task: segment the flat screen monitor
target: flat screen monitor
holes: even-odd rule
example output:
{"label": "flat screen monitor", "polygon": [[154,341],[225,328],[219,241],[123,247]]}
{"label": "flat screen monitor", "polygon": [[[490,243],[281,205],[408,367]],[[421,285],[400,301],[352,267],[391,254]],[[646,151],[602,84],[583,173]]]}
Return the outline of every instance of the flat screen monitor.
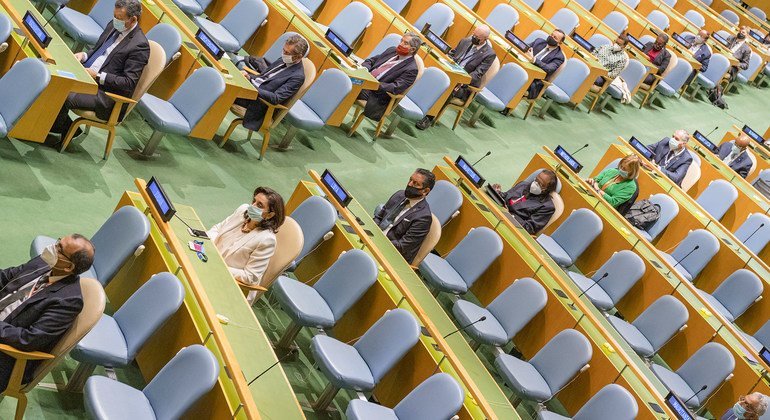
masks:
{"label": "flat screen monitor", "polygon": [[691,47],[691,43],[689,42],[680,35],[677,33],[673,33],[673,38],[679,43],[685,47],[689,49]]}
{"label": "flat screen monitor", "polygon": [[446,54],[451,50],[451,47],[439,36],[428,29],[425,32],[425,37],[438,49],[443,53]]}
{"label": "flat screen monitor", "polygon": [[456,159],[455,163],[458,168],[467,178],[471,180],[476,187],[479,188],[484,184],[485,180],[465,158],[461,155]]}
{"label": "flat screen monitor", "polygon": [[151,199],[153,207],[157,210],[163,222],[168,222],[173,217],[176,211],[172,203],[169,199],[163,188],[156,178],[152,177],[146,185],[146,191]]}
{"label": "flat screen monitor", "polygon": [[23,18],[23,23],[30,33],[41,46],[45,49],[50,43],[52,38],[40,24],[38,20],[32,15],[30,11],[27,11]]}
{"label": "flat screen monitor", "polygon": [[717,151],[717,146],[712,142],[704,135],[698,131],[696,130],[693,134],[693,136],[699,143],[713,152]]}
{"label": "flat screen monitor", "polygon": [[715,31],[713,34],[712,32],[712,37],[716,40],[722,44],[727,47],[728,45],[728,44],[727,40],[717,33]]}
{"label": "flat screen monitor", "polygon": [[512,32],[513,31],[508,30],[505,34],[506,39],[519,49],[521,51],[526,53],[529,49],[531,47]]}
{"label": "flat screen monitor", "polygon": [[770,364],[770,350],[769,350],[765,347],[763,347],[759,352],[760,357],[765,363]]}
{"label": "flat screen monitor", "polygon": [[574,172],[578,173],[582,170],[583,166],[568,152],[561,146],[559,144],[554,151],[555,155]]}
{"label": "flat screen monitor", "polygon": [[742,131],[755,141],[760,144],[764,144],[765,140],[764,138],[748,126],[744,125],[742,129]]}
{"label": "flat screen monitor", "polygon": [[326,39],[330,41],[332,45],[342,53],[346,58],[353,52],[352,47],[348,45],[335,33],[330,29],[328,29],[325,35]]}
{"label": "flat screen monitor", "polygon": [[673,411],[678,420],[694,420],[694,416],[692,414],[687,408],[685,404],[675,395],[670,392],[665,398],[665,402],[668,407]]}
{"label": "flat screen monitor", "polygon": [[595,51],[595,47],[587,40],[581,36],[576,33],[574,33],[571,37],[582,47],[592,53]]}
{"label": "flat screen monitor", "polygon": [[345,190],[328,169],[325,169],[321,176],[321,181],[331,193],[334,198],[342,207],[346,207],[350,202],[352,200],[352,196]]}
{"label": "flat screen monitor", "polygon": [[199,29],[196,34],[195,37],[206,50],[217,60],[221,59],[225,51],[205,32],[201,29]]}
{"label": "flat screen monitor", "polygon": [[640,141],[635,137],[632,136],[629,141],[629,144],[637,151],[641,154],[648,160],[652,161],[653,157],[653,152],[648,148]]}
{"label": "flat screen monitor", "polygon": [[756,40],[761,43],[764,43],[764,38],[761,34],[757,32],[752,29],[750,29],[750,35]]}
{"label": "flat screen monitor", "polygon": [[641,51],[644,49],[644,44],[636,38],[633,36],[629,34],[627,34],[627,38],[630,43],[636,48]]}

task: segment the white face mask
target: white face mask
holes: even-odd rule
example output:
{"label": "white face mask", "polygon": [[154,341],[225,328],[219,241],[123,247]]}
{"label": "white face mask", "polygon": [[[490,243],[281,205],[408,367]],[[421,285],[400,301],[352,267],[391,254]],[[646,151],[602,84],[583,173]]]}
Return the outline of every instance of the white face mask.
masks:
{"label": "white face mask", "polygon": [[539,195],[542,193],[542,189],[538,182],[537,181],[533,181],[530,186],[529,190],[531,194],[535,195]]}
{"label": "white face mask", "polygon": [[58,261],[58,254],[55,243],[44,248],[40,256],[43,261],[51,268],[55,266]]}
{"label": "white face mask", "polygon": [[680,143],[676,138],[672,137],[669,140],[669,146],[670,150],[674,151],[678,151]]}
{"label": "white face mask", "polygon": [[293,64],[294,60],[292,55],[288,55],[282,54],[281,58],[284,63],[288,65]]}
{"label": "white face mask", "polygon": [[613,44],[611,48],[613,52],[619,52],[623,50],[623,47],[617,44]]}
{"label": "white face mask", "polygon": [[113,27],[119,32],[123,32],[126,30],[126,26],[125,22],[119,19],[115,18],[113,18]]}

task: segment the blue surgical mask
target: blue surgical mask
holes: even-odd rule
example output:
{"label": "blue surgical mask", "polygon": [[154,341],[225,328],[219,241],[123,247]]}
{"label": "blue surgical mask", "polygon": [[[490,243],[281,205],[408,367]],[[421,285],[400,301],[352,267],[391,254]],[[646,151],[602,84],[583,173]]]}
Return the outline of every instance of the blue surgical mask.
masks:
{"label": "blue surgical mask", "polygon": [[733,407],[732,409],[734,414],[736,415],[737,419],[741,419],[745,418],[743,417],[747,410],[739,403],[736,403]]}
{"label": "blue surgical mask", "polygon": [[669,146],[670,150],[675,151],[677,151],[679,148],[679,142],[676,138],[672,137],[670,138],[669,139]]}
{"label": "blue surgical mask", "polygon": [[733,144],[731,149],[731,153],[732,155],[736,155],[743,151],[742,150],[740,147],[735,144]]}
{"label": "blue surgical mask", "polygon": [[251,220],[257,222],[261,222],[263,219],[263,210],[253,205],[249,205],[247,209],[247,217]]}
{"label": "blue surgical mask", "polygon": [[623,178],[628,178],[629,176],[629,175],[628,171],[623,170],[619,168],[618,167],[619,175]]}
{"label": "blue surgical mask", "polygon": [[124,32],[126,29],[126,25],[124,21],[117,18],[113,18],[113,27],[119,32]]}

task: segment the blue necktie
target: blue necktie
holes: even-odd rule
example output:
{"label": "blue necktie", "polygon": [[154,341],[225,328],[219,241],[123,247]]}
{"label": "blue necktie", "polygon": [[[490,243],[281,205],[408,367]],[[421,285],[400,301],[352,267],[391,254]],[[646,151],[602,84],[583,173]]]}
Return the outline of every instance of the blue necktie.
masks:
{"label": "blue necktie", "polygon": [[114,31],[102,44],[94,53],[93,55],[89,56],[85,63],[82,65],[86,68],[90,68],[96,60],[98,58],[105,54],[108,48],[110,48],[117,39],[120,33],[118,31]]}

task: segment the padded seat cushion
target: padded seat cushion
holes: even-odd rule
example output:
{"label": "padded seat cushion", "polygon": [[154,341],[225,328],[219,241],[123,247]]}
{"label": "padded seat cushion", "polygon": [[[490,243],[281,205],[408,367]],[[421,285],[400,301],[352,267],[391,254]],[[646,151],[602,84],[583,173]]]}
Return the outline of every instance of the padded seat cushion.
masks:
{"label": "padded seat cushion", "polygon": [[752,347],[756,352],[758,352],[762,349],[763,345],[755,338],[751,335],[748,334],[744,332],[741,332],[741,333],[747,341]]}
{"label": "padded seat cushion", "polygon": [[707,78],[701,73],[697,73],[697,79],[698,83],[705,87],[709,89],[711,89],[715,87],[715,83]]}
{"label": "padded seat cushion", "polygon": [[551,99],[558,103],[564,104],[565,103],[569,103],[570,99],[569,95],[556,85],[551,85],[546,89],[545,96]]}
{"label": "padded seat cushion", "polygon": [[536,240],[552,258],[562,267],[569,267],[574,263],[570,256],[566,252],[558,243],[549,236],[545,234],[541,234]]}
{"label": "padded seat cushion", "polygon": [[104,29],[95,21],[89,16],[70,8],[66,7],[57,14],[56,20],[69,35],[77,41],[85,43],[89,45],[94,45],[98,40]]}
{"label": "padded seat cushion", "polygon": [[725,307],[712,295],[701,290],[698,290],[699,294],[710,304],[712,308],[719,312],[730,322],[734,322],[735,320],[731,312]]}
{"label": "padded seat cushion", "polygon": [[552,397],[551,391],[546,381],[532,365],[507,354],[501,354],[495,360],[495,365],[498,371],[504,378],[507,384],[518,393],[527,398],[540,402],[548,400]]}
{"label": "padded seat cushion", "polygon": [[327,336],[317,335],[312,339],[311,350],[320,369],[334,386],[338,388],[351,389],[358,391],[371,391],[375,385],[373,376],[367,364],[354,347]]}
{"label": "padded seat cushion", "polygon": [[740,74],[737,74],[737,79],[739,83],[746,84],[748,81],[746,77],[742,74],[738,73]]}
{"label": "padded seat cushion", "polygon": [[156,416],[149,401],[141,391],[106,377],[95,375],[88,379],[85,386],[85,407],[89,418],[119,420],[155,420]]}
{"label": "padded seat cushion", "polygon": [[404,97],[398,104],[395,111],[398,115],[409,120],[416,121],[421,119],[425,116],[422,110],[408,97]]}
{"label": "padded seat cushion", "polygon": [[97,117],[94,111],[82,110],[72,110],[74,113],[80,117],[86,118],[90,120],[93,120],[102,122],[106,122],[106,120],[103,120]]}
{"label": "padded seat cushion", "polygon": [[680,264],[677,265],[677,261],[669,254],[665,253],[661,253],[663,257],[672,267],[676,265],[675,270],[679,273],[689,281],[692,282],[692,277],[690,273]]}
{"label": "padded seat cushion", "polygon": [[496,96],[492,92],[485,87],[482,91],[477,94],[476,99],[481,105],[493,111],[501,111],[505,109],[506,105]]}
{"label": "padded seat cushion", "polygon": [[172,0],[174,4],[175,4],[185,13],[193,16],[197,16],[203,14],[204,10],[198,2],[194,0]]}
{"label": "padded seat cushion", "polygon": [[192,131],[188,121],[171,103],[149,94],[144,94],[137,107],[137,108],[146,121],[156,130],[166,133],[183,135],[187,135]]}
{"label": "padded seat cushion", "polygon": [[324,121],[309,107],[301,100],[297,100],[287,113],[286,118],[289,123],[290,124],[298,128],[305,130],[316,130],[322,128],[324,125]]}
{"label": "padded seat cushion", "polygon": [[351,400],[345,413],[347,418],[351,420],[399,420],[393,409],[358,399]]}
{"label": "padded seat cushion", "polygon": [[612,325],[636,353],[643,357],[650,357],[655,353],[652,345],[644,335],[633,325],[615,316],[609,316],[608,319]]}
{"label": "padded seat cushion", "polygon": [[561,415],[548,411],[541,411],[538,415],[538,419],[541,420],[569,420],[572,418],[568,417],[565,417]]}
{"label": "padded seat cushion", "polygon": [[241,46],[237,39],[226,29],[218,23],[213,22],[203,17],[196,16],[194,19],[197,25],[200,27],[216,41],[224,50],[232,52],[237,52]]}
{"label": "padded seat cushion", "polygon": [[509,341],[506,332],[491,312],[468,301],[462,300],[458,300],[454,305],[452,309],[454,315],[458,322],[459,326],[465,326],[477,321],[485,315],[485,320],[474,324],[464,330],[478,342],[486,343],[498,346],[503,346]]}
{"label": "padded seat cushion", "polygon": [[[39,235],[33,239],[30,249],[30,258],[34,258],[40,255],[45,247],[56,242],[56,239],[43,235]],[[98,279],[98,277],[93,266],[91,266],[88,270],[80,275],[81,278],[89,278]]]}
{"label": "padded seat cushion", "polygon": [[582,275],[582,274],[574,272],[568,272],[569,277],[572,279],[591,301],[596,306],[603,311],[608,311],[614,307],[611,297],[602,289],[601,284],[594,286],[596,283],[591,279]]}
{"label": "padded seat cushion", "polygon": [[127,365],[131,362],[128,357],[128,351],[124,336],[120,328],[115,319],[108,315],[104,314],[93,329],[74,347],[70,353],[73,359],[82,362],[109,367],[123,367]]}
{"label": "padded seat cushion", "polygon": [[463,294],[468,291],[467,284],[452,266],[444,259],[434,254],[428,254],[418,267],[422,275],[430,285],[443,291],[458,294]]}
{"label": "padded seat cushion", "polygon": [[606,90],[607,93],[613,98],[618,100],[622,99],[622,94],[621,90],[612,85],[610,85]]}
{"label": "padded seat cushion", "polygon": [[692,397],[687,404],[689,407],[696,408],[700,406],[699,396],[697,395],[693,396],[695,393],[685,381],[677,374],[660,365],[652,364],[651,367],[652,370],[664,384],[667,388],[680,398],[684,400]]}
{"label": "padded seat cushion", "polygon": [[305,284],[281,275],[276,281],[273,287],[274,295],[288,314],[297,324],[308,327],[315,327],[328,328],[333,326],[335,322],[334,315],[326,302],[315,289]]}
{"label": "padded seat cushion", "polygon": [[640,235],[646,239],[646,240],[651,242],[652,240],[652,238],[650,234],[646,231],[636,228],[635,228]]}
{"label": "padded seat cushion", "polygon": [[673,97],[676,93],[676,92],[669,84],[662,80],[661,80],[657,86],[656,85],[656,90],[657,90],[662,94],[668,97]]}

